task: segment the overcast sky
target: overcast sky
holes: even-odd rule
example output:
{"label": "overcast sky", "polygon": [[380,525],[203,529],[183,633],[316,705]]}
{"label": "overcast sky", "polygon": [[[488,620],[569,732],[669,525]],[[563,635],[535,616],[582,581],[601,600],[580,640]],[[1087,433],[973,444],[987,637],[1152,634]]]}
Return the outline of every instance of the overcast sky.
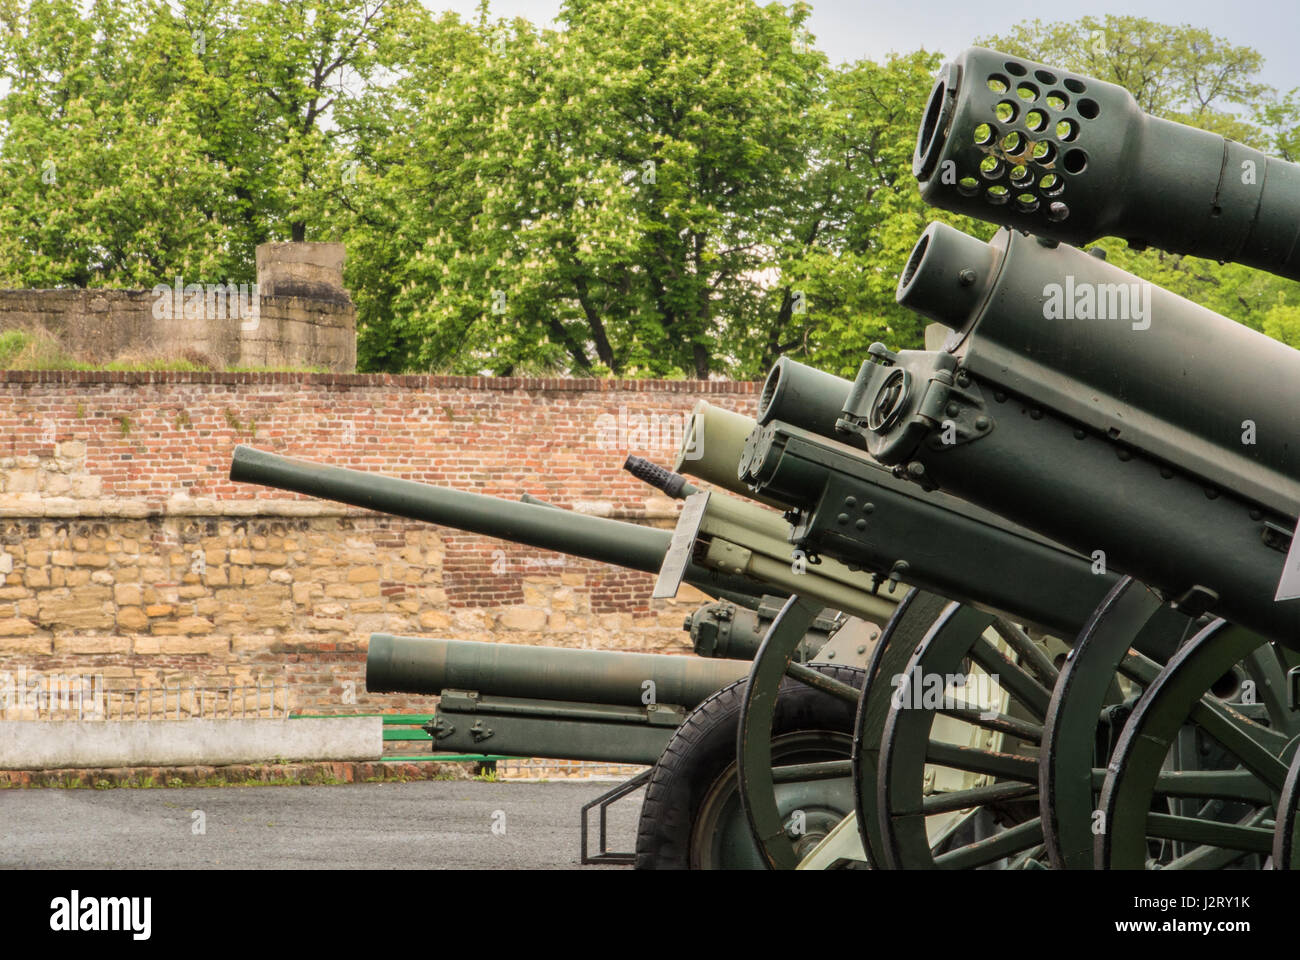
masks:
{"label": "overcast sky", "polygon": [[[1253,47],[1266,57],[1262,80],[1286,91],[1300,85],[1300,2],[1296,0],[1260,0],[1248,3],[1233,3],[1220,0],[1129,0],[1119,3],[1090,0],[1050,8],[1040,0],[1000,0],[994,4],[966,0],[811,0],[814,11],[809,25],[819,47],[835,61],[879,58],[891,51],[907,52],[923,47],[953,54],[970,45],[976,37],[1004,33],[1023,19],[1067,20],[1086,15],[1103,16],[1109,13],[1141,16],[1162,22],[1207,28],[1232,42]],[[492,0],[492,16],[524,16],[535,22],[550,22],[560,9],[560,0]],[[477,7],[477,0],[422,0],[432,10],[452,9],[469,18]]]}

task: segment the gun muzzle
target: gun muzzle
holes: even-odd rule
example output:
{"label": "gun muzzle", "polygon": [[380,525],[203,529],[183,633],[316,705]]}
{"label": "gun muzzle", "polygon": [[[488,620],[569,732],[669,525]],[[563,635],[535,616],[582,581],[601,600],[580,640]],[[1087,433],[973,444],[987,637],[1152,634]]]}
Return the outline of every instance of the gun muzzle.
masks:
{"label": "gun muzzle", "polygon": [[1213,133],[1146,114],[1124,87],[989,49],[972,47],[941,70],[922,117],[912,163],[924,200],[931,205],[1077,246],[1107,236],[1123,237],[1136,247],[1150,245],[1176,253],[1243,264],[1300,280],[1300,167]]}

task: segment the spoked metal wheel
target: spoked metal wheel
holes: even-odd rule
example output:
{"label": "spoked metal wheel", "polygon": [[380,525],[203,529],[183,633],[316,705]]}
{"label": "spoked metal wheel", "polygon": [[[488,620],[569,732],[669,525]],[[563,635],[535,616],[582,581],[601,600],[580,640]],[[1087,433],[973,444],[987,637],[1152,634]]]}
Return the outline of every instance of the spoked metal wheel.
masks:
{"label": "spoked metal wheel", "polygon": [[[756,853],[740,803],[734,765],[712,784],[703,800],[691,834],[691,869],[761,869],[763,865]],[[833,782],[788,780],[774,784],[774,797],[782,823],[791,824],[797,818],[797,827],[787,827],[787,833],[797,855],[802,855],[835,827],[851,809],[852,793],[847,776]],[[773,760],[779,769],[838,760],[842,764],[849,754],[850,736],[829,731],[806,731],[778,737],[772,741]]]}
{"label": "spoked metal wheel", "polygon": [[773,721],[783,680],[800,682],[844,703],[856,705],[859,699],[859,689],[807,665],[791,662],[795,650],[822,607],[792,595],[773,622],[752,665],[746,685],[737,734],[737,769],[741,804],[764,866],[773,869],[794,869],[811,847],[815,836],[809,829],[808,811],[802,808],[799,822],[791,824],[777,797],[810,785],[809,798],[821,808],[819,797],[831,786],[822,781],[847,781],[851,771],[849,758],[799,763],[779,763],[772,744]]}
{"label": "spoked metal wheel", "polygon": [[[764,869],[740,803],[736,756],[737,731],[747,680],[741,679],[721,688],[693,709],[673,734],[650,774],[638,824],[635,866],[643,870],[690,869]],[[850,757],[854,707],[792,680],[783,683],[773,712],[771,751],[775,765],[792,767],[832,760],[846,761]],[[847,775],[834,780],[782,780],[773,776],[775,800],[782,820],[791,825],[790,838],[797,852],[813,847],[853,812],[853,786]],[[818,663],[811,665],[832,679],[860,688],[865,671],[853,665]]]}
{"label": "spoked metal wheel", "polygon": [[1103,780],[1113,738],[1104,734],[1108,727],[1120,727],[1127,718],[1126,692],[1149,684],[1163,664],[1192,630],[1193,620],[1175,611],[1145,585],[1124,577],[1103,601],[1078,636],[1063,665],[1047,710],[1039,762],[1040,812],[1049,862],[1056,869],[1092,869],[1096,797]]}
{"label": "spoked metal wheel", "polygon": [[902,675],[913,653],[935,622],[951,602],[945,598],[913,589],[904,598],[884,629],[870,658],[856,716],[852,760],[858,828],[867,863],[876,868],[884,866],[883,844],[876,802],[876,787],[881,739],[893,698],[894,678]]}
{"label": "spoked metal wheel", "polygon": [[1293,758],[1278,804],[1278,813],[1272,853],[1274,869],[1283,870],[1300,869],[1300,751]]}
{"label": "spoked metal wheel", "polygon": [[[1098,868],[1210,869],[1231,866],[1254,854],[1262,860],[1273,851],[1274,810],[1287,777],[1288,761],[1296,746],[1295,720],[1285,704],[1284,665],[1276,649],[1248,631],[1216,620],[1191,639],[1152,680],[1126,723],[1114,748],[1100,794],[1094,864]],[[1248,681],[1252,685],[1249,700],[1259,703],[1236,708],[1223,701],[1237,694],[1228,688]],[[1200,769],[1188,769],[1187,752],[1210,758]]]}
{"label": "spoked metal wheel", "polygon": [[[889,868],[974,868],[996,865],[1015,867],[1038,863],[1043,854],[1041,823],[1038,816],[1038,774],[1035,750],[1042,738],[1042,722],[1058,671],[1046,652],[1019,626],[993,614],[951,602],[933,624],[896,681],[881,739],[876,795],[883,865]],[[947,819],[944,829],[934,829],[939,817]]]}

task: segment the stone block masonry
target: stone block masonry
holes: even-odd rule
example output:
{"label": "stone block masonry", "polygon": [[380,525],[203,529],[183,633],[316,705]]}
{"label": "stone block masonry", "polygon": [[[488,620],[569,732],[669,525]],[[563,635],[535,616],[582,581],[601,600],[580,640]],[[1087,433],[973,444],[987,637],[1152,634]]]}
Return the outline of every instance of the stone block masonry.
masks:
{"label": "stone block masonry", "polygon": [[702,597],[686,588],[675,602],[649,602],[653,576],[229,481],[230,451],[241,442],[289,455],[512,499],[526,492],[564,508],[670,527],[678,506],[620,470],[628,452],[669,463],[689,409],[700,399],[750,414],[758,384],[278,373],[160,373],[0,371],[0,675],[102,675],[109,690],[159,685],[217,687],[275,680],[287,683],[295,712],[429,711],[431,698],[368,694],[364,688],[365,648],[371,632],[649,652],[687,652],[682,617]]}
{"label": "stone block masonry", "polygon": [[32,289],[0,290],[0,330],[44,330],[80,361],[104,364],[123,354],[178,356],[201,354],[225,366],[319,368],[337,372],[352,372],[356,362],[356,310],[343,285],[344,245],[337,243],[266,243],[256,248],[257,285],[203,283],[196,277],[178,277],[151,290],[79,289]]}

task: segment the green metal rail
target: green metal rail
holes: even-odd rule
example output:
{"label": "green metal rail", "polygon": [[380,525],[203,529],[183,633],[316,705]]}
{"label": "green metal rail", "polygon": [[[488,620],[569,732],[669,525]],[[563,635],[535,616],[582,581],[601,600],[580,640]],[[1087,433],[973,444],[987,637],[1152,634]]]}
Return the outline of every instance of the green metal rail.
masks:
{"label": "green metal rail", "polygon": [[[368,713],[364,714],[338,714],[332,715],[290,714],[290,719],[325,719],[367,717],[382,717],[384,741],[432,741],[431,735],[419,728],[433,720],[433,714],[389,714]],[[442,762],[491,762],[518,758],[502,755],[474,754],[438,754],[431,753],[411,756],[388,755],[380,757],[383,762],[418,762],[434,760]]]}

